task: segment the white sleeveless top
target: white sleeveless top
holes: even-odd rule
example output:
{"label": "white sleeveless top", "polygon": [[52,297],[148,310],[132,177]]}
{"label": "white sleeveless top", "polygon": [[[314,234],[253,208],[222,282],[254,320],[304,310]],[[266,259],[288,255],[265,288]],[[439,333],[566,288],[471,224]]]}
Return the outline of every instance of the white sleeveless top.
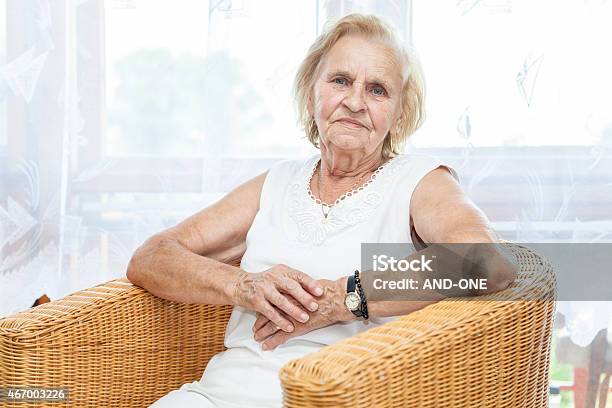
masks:
{"label": "white sleeveless top", "polygon": [[[318,154],[307,159],[280,161],[269,170],[261,193],[260,208],[246,237],[246,249],[240,267],[247,272],[261,272],[281,263],[307,274],[314,278],[335,280],[361,269],[361,243],[411,243],[409,204],[412,194],[418,182],[430,171],[440,166],[446,166],[459,182],[459,178],[454,169],[433,156],[410,154],[397,156],[388,161],[374,179],[361,191],[348,196],[333,207],[326,220],[319,205],[308,195],[308,183],[320,158]],[[205,395],[219,406],[228,407],[239,406],[240,397],[234,387],[239,386],[242,392],[247,392],[250,406],[280,406],[281,394],[278,372],[283,363],[397,318],[393,317],[379,318],[371,317],[368,322],[359,321],[343,322],[294,337],[274,350],[262,351],[260,342],[254,341],[252,327],[256,319],[256,312],[235,306],[226,329],[225,346],[229,349],[211,359],[201,381],[193,386],[195,391]]]}
{"label": "white sleeveless top", "polygon": [[[308,183],[320,158],[318,154],[306,160],[282,161],[271,168],[266,178],[261,195],[260,208],[246,237],[246,251],[242,259],[241,268],[249,272],[260,272],[280,263],[303,272],[316,279],[335,279],[352,274],[355,269],[361,269],[361,243],[392,243],[411,242],[409,222],[409,205],[413,190],[424,175],[441,165],[447,166],[458,180],[457,172],[434,157],[422,155],[400,155],[387,162],[374,180],[362,190],[346,198],[333,207],[326,220],[320,207],[308,194]],[[316,330],[293,338],[288,341],[305,340],[324,346],[354,335],[362,331],[394,319],[390,318],[370,318],[368,323],[360,321],[344,322]],[[228,325],[225,340],[226,347],[244,347],[261,350],[260,344],[253,339],[252,327],[256,318],[254,312],[235,306]]]}

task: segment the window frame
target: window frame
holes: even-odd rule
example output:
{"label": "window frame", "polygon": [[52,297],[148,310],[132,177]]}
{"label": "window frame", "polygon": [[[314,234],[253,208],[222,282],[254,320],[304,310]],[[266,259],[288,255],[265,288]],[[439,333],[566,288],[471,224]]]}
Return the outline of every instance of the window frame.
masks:
{"label": "window frame", "polygon": [[[77,81],[87,78],[98,79],[87,83],[94,88],[85,93],[86,105],[94,108],[83,113],[85,126],[81,131],[88,135],[88,143],[84,146],[72,146],[72,155],[69,191],[71,195],[97,193],[101,194],[130,192],[145,193],[163,193],[159,183],[169,186],[169,193],[192,193],[213,195],[229,191],[248,178],[265,170],[281,158],[272,156],[257,158],[224,156],[192,157],[112,156],[107,154],[105,134],[106,124],[105,83],[105,51],[104,2],[87,2],[77,8],[75,13],[89,13],[89,18],[95,18],[102,22],[93,29],[75,24],[71,26],[69,21],[78,22],[66,4],[52,8],[56,29],[73,29],[92,51],[92,56],[97,62],[88,64],[96,69],[86,71],[75,62],[78,75],[72,80]],[[474,147],[468,152],[472,159],[501,157],[505,160],[549,162],[554,170],[553,161],[563,157],[579,160],[593,160],[592,146],[497,147]],[[0,147],[0,157],[4,156],[9,160],[0,160],[0,173],[14,178],[18,175],[7,175],[9,162],[19,157],[27,157],[27,104],[22,99],[11,94],[9,98],[7,127],[8,131],[6,148]],[[24,52],[26,32],[23,26],[26,4],[22,2],[7,2],[7,15],[19,17],[7,19],[7,62]],[[517,228],[519,221],[501,217],[500,203],[476,191],[471,197],[480,207],[497,206],[497,210],[485,211],[506,232]],[[461,163],[466,157],[465,147],[448,148],[417,148],[414,152],[434,155],[451,163]],[[594,170],[593,180],[599,179],[612,172],[612,155],[604,154]],[[64,71],[71,68],[63,65],[67,59],[66,54],[74,51],[69,48],[71,44],[60,44],[55,51],[61,53],[52,69]],[[404,0],[407,13],[404,34],[409,43],[412,38],[412,0]],[[42,156],[39,160],[41,172],[54,168],[61,155]],[[100,166],[107,162],[113,162],[106,170],[87,178],[82,176],[96,166]],[[548,231],[552,228],[549,222],[532,221],[537,228]],[[583,228],[586,222],[568,222],[566,230]],[[469,181],[472,175],[463,173],[461,178]],[[599,194],[604,205],[609,197]],[[66,32],[58,32],[58,38],[65,38]],[[216,174],[220,177],[206,178],[206,174]],[[61,144],[60,139],[51,142]],[[317,13],[321,5],[317,2]]]}

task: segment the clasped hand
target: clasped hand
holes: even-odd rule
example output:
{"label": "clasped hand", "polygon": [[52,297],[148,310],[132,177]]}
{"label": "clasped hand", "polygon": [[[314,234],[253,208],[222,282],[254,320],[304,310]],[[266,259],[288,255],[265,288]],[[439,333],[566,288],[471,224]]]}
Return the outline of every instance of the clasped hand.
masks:
{"label": "clasped hand", "polygon": [[[342,320],[342,302],[344,291],[340,282],[323,279],[317,281],[323,288],[323,294],[317,298],[318,309],[309,313],[309,318],[305,321],[298,321],[290,316],[288,317],[295,329],[289,332],[280,330],[278,326],[264,315],[257,313],[257,318],[252,328],[255,340],[262,343],[262,350],[271,350],[284,343],[291,338],[307,333],[316,329],[328,326],[336,323]],[[288,300],[299,308],[299,303],[296,299],[289,298]]]}
{"label": "clasped hand", "polygon": [[285,342],[292,337],[298,336],[319,328],[325,327],[342,320],[343,314],[342,303],[344,292],[344,285],[341,280],[335,281],[324,279],[316,280],[304,273],[284,265],[276,265],[266,271],[257,273],[245,273],[236,284],[234,289],[236,304],[257,312],[257,318],[253,328],[254,337],[256,341],[263,342],[262,349],[267,350],[272,349]]}

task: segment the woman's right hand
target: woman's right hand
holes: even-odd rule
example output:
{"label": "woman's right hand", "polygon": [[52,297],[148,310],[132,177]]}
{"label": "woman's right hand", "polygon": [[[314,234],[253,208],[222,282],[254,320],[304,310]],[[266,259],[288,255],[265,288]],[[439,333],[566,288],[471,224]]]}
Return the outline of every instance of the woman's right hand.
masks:
{"label": "woman's right hand", "polygon": [[284,331],[289,332],[293,331],[294,327],[276,308],[282,311],[296,320],[303,323],[309,319],[309,315],[300,307],[289,300],[287,296],[291,296],[302,306],[307,310],[313,311],[317,310],[318,305],[314,296],[319,296],[323,294],[323,289],[316,280],[301,271],[279,264],[265,271],[256,273],[243,272],[234,284],[233,290],[234,298],[234,304],[260,313]]}

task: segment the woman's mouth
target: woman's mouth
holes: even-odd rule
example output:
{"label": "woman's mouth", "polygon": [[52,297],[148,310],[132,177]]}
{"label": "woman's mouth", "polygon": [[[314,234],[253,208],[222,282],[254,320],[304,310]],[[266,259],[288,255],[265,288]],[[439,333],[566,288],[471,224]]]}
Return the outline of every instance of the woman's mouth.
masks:
{"label": "woman's mouth", "polygon": [[347,119],[340,119],[335,122],[337,122],[346,127],[354,129],[364,128],[366,126],[364,126],[360,123],[358,121]]}

